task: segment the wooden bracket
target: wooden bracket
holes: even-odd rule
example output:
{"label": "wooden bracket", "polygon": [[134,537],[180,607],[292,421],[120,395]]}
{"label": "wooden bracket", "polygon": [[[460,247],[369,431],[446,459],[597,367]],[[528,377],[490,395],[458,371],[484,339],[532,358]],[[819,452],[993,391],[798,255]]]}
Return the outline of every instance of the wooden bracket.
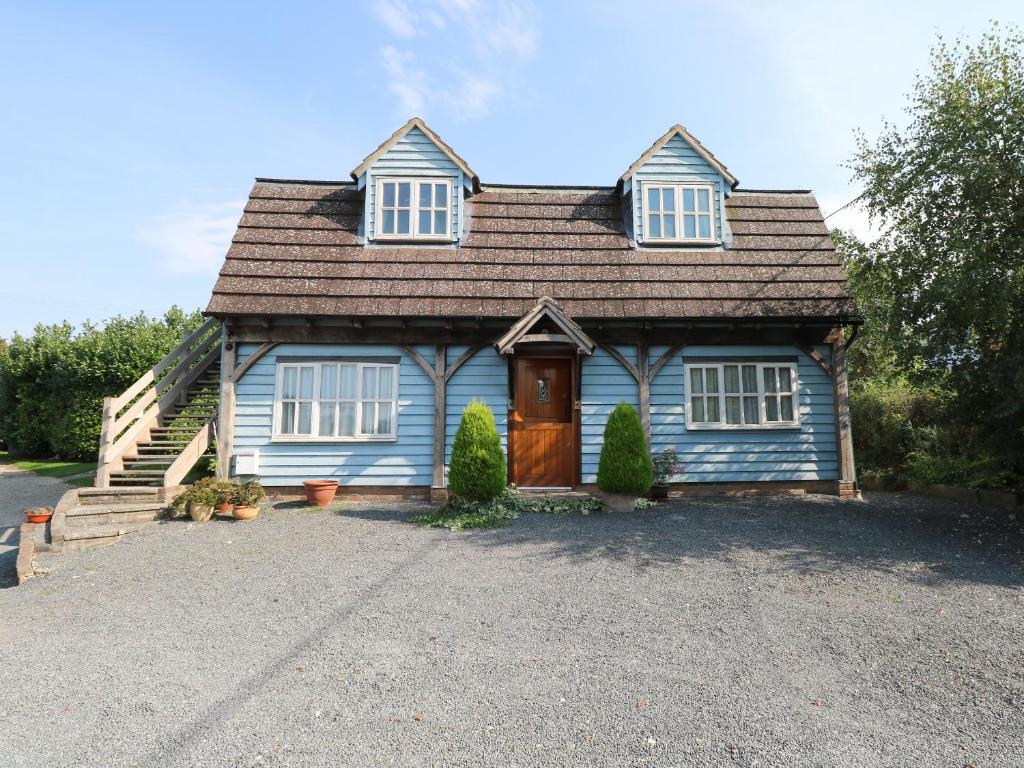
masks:
{"label": "wooden bracket", "polygon": [[599,342],[598,345],[622,365],[629,374],[639,383],[641,379],[640,371],[613,346]]}
{"label": "wooden bracket", "polygon": [[231,380],[236,384],[250,368],[270,351],[279,345],[277,342],[266,342],[262,344],[235,369]]}
{"label": "wooden bracket", "polygon": [[831,380],[833,373],[832,367],[826,359],[809,344],[798,344],[798,348],[815,362],[826,374]]}

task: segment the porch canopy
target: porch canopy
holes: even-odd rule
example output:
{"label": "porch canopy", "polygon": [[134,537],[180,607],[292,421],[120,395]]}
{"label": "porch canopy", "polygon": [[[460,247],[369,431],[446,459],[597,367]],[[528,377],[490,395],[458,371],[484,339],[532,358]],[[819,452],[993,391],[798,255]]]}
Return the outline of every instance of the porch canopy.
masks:
{"label": "porch canopy", "polygon": [[576,323],[565,314],[557,302],[548,296],[542,296],[531,310],[521,318],[502,336],[494,344],[499,355],[506,357],[514,353],[517,344],[537,343],[554,344],[563,344],[575,347],[579,354],[590,355],[597,345]]}

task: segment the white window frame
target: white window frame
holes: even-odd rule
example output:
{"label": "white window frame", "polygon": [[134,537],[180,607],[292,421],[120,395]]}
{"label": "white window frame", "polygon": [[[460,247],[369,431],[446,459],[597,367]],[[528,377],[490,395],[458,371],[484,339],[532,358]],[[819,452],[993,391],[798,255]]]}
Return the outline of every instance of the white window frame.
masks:
{"label": "white window frame", "polygon": [[[717,431],[764,431],[800,428],[800,385],[798,375],[798,363],[751,360],[746,360],[684,363],[684,382],[686,426],[688,431],[712,430]],[[756,366],[758,409],[759,424],[726,424],[725,366],[739,366],[740,393],[729,393],[728,397],[740,397],[740,419],[745,419],[742,396],[754,396],[753,392],[744,392],[742,366]],[[766,392],[764,381],[764,370],[785,368],[790,371],[791,390],[787,394],[793,396],[793,420],[767,422],[767,399],[781,393]],[[720,422],[693,421],[693,397],[715,397],[717,394]],[[717,369],[718,381],[718,393],[692,393],[691,369]],[[781,405],[778,413],[781,417]]]}
{"label": "white window frame", "polygon": [[[339,443],[396,441],[398,434],[399,364],[395,363],[349,360],[343,359],[284,361],[277,363],[273,412],[272,438],[273,442],[312,442]],[[339,398],[330,398],[322,401],[320,395],[321,376],[324,366],[337,366],[351,365],[356,367],[356,391],[354,415],[354,435],[348,436],[333,435],[323,436],[318,434],[321,402],[339,403],[343,401],[352,401],[352,398]],[[298,402],[298,399],[283,399],[285,371],[290,368],[314,368],[311,412],[311,434],[281,433],[281,419],[284,402]],[[362,429],[363,400],[381,405],[390,402],[391,412],[391,431],[386,434],[363,434]],[[369,367],[379,369],[392,369],[392,397],[390,401],[376,397],[363,398],[363,370]],[[335,432],[340,429],[340,406],[335,411]],[[296,394],[299,394],[299,377],[301,373],[296,373]],[[298,407],[294,419],[298,427]],[[341,373],[339,368],[339,386]]]}
{"label": "white window frame", "polygon": [[[433,178],[423,178],[382,176],[375,179],[375,200],[374,225],[375,239],[384,240],[407,241],[418,240],[448,242],[453,240],[453,222],[452,218],[453,204],[453,184],[451,179],[437,177]],[[410,232],[406,234],[398,233],[384,233],[382,229],[384,206],[383,186],[388,183],[410,183]],[[430,233],[423,234],[419,232],[420,185],[444,185],[446,189],[446,231],[438,234]],[[433,212],[443,209],[436,207],[425,209]],[[396,190],[396,206],[397,211],[397,187]],[[434,199],[434,191],[430,199]]]}
{"label": "white window frame", "polygon": [[[700,243],[717,243],[715,186],[708,183],[683,183],[641,182],[641,210],[644,241],[657,244]],[[708,196],[709,238],[698,237],[687,238],[683,235],[684,227],[683,216],[688,215],[705,216],[703,212],[692,211],[688,213],[683,211],[683,191],[693,189],[695,202],[698,190],[707,190]],[[674,213],[676,223],[676,235],[672,237],[657,236],[652,238],[649,230],[650,214]],[[674,193],[674,211],[649,211],[648,192],[652,189],[672,189]],[[699,220],[694,231],[699,232]]]}

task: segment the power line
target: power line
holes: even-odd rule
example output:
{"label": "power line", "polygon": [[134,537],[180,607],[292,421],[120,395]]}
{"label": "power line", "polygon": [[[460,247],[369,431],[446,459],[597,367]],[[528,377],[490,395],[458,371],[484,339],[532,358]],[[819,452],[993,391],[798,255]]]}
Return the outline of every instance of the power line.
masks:
{"label": "power line", "polygon": [[823,221],[826,221],[833,216],[861,200],[868,192],[864,191],[859,194],[854,198],[831,213],[825,216],[824,217]]}

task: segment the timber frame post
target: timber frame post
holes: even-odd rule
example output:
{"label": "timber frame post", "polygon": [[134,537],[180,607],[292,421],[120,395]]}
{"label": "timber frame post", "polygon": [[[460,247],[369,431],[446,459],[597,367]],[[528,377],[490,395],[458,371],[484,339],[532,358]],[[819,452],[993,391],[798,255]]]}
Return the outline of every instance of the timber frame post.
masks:
{"label": "timber frame post", "polygon": [[647,343],[641,342],[637,348],[638,352],[637,365],[634,365],[626,358],[611,344],[598,343],[598,345],[614,358],[634,379],[638,385],[638,393],[639,413],[649,450],[651,445],[651,420],[650,385],[652,380],[671,359],[682,351],[684,345],[680,344],[673,345],[660,356],[653,366],[649,364],[649,348]]}
{"label": "timber frame post", "polygon": [[217,465],[216,475],[220,480],[229,478],[232,454],[235,414],[235,365],[238,354],[238,343],[228,339],[228,333],[222,336],[221,387],[216,437],[217,441],[216,451]]}
{"label": "timber frame post", "polygon": [[831,345],[832,359],[831,363],[836,422],[836,435],[838,459],[837,494],[841,497],[858,497],[853,450],[845,340],[841,327],[834,334]]}

